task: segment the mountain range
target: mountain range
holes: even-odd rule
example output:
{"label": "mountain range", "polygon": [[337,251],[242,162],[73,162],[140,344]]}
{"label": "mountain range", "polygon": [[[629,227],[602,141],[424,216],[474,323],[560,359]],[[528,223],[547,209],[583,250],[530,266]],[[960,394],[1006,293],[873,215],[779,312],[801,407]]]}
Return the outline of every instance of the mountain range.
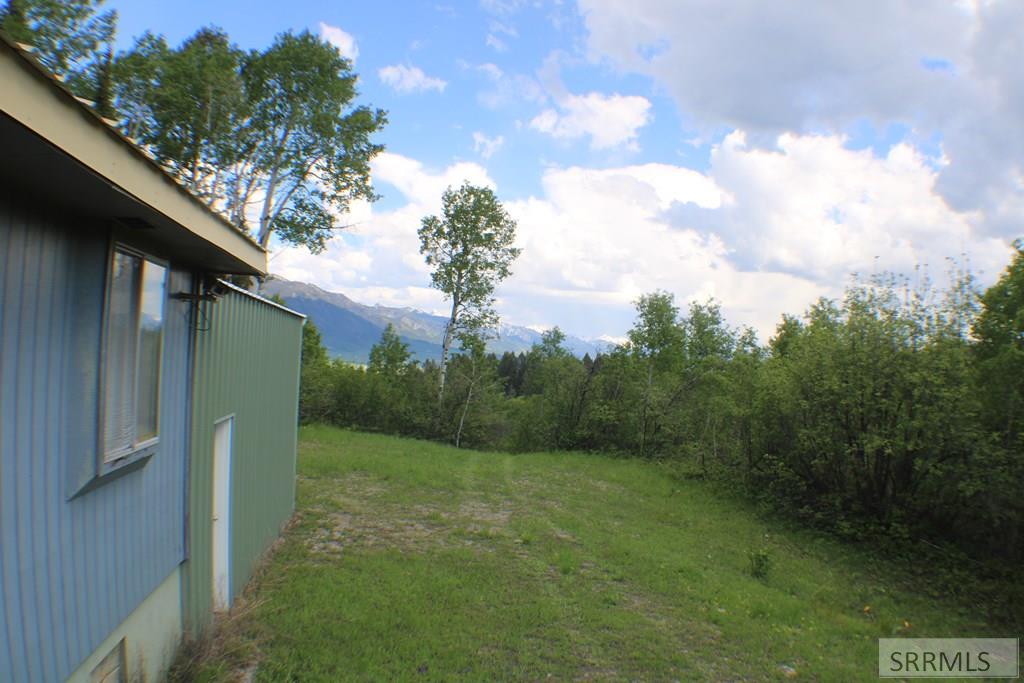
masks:
{"label": "mountain range", "polygon": [[[277,294],[288,307],[307,316],[321,332],[324,345],[331,356],[355,363],[366,364],[371,347],[379,341],[386,326],[390,323],[417,360],[440,359],[442,338],[447,318],[410,308],[399,308],[359,303],[338,292],[330,292],[312,284],[289,280],[276,276],[269,276],[262,286],[259,294],[269,297]],[[488,341],[488,350],[499,355],[507,351],[517,353],[526,351],[541,340],[541,334],[530,328],[501,323],[496,338]],[[593,356],[609,348],[610,343],[600,340],[589,340],[567,335],[563,345],[579,357],[587,353]]]}

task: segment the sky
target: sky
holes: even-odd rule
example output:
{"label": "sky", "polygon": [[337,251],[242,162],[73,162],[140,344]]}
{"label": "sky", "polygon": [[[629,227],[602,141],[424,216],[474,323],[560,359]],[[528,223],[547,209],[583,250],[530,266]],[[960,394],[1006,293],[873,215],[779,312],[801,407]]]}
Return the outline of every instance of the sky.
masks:
{"label": "sky", "polygon": [[636,298],[655,289],[672,292],[680,306],[714,297],[731,326],[751,326],[767,341],[783,313],[800,314],[820,296],[839,298],[852,275],[890,271],[944,282],[952,260],[968,264],[983,285],[992,284],[1009,261],[1012,241],[1024,235],[1024,5],[1020,0],[860,0],[853,2],[730,0],[516,0],[374,2],[230,0],[107,0],[119,13],[119,47],[149,28],[176,45],[202,26],[218,25],[242,48],[265,48],[281,30],[310,30],[336,46],[360,74],[358,103],[386,109],[390,121],[376,139],[387,148],[371,165],[378,203],[359,203],[338,222],[348,225],[320,255],[272,244],[270,272],[344,293],[357,301],[445,312],[443,296],[431,288],[416,234],[422,217],[440,212],[442,191],[467,181],[492,187],[517,223],[522,255],[496,293],[503,322],[543,329],[556,325],[580,337],[620,340],[632,324]]}

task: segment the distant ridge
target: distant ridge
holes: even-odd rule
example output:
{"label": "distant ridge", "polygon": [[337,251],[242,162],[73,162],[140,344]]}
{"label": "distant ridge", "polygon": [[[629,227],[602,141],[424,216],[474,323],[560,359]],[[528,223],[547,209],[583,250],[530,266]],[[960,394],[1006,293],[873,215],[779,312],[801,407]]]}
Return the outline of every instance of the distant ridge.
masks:
{"label": "distant ridge", "polygon": [[[392,324],[415,357],[421,361],[428,359],[439,360],[441,353],[441,340],[447,319],[410,308],[399,308],[359,303],[339,292],[330,292],[312,284],[289,280],[276,276],[269,276],[263,285],[260,293],[265,296],[277,295],[291,308],[308,316],[321,332],[324,344],[330,355],[355,363],[366,363],[372,346],[377,343],[387,325]],[[499,339],[489,340],[488,350],[500,355],[506,351],[517,353],[527,350],[541,339],[541,334],[529,328],[502,324],[499,329]],[[593,356],[609,347],[608,343],[567,336],[565,346],[580,357],[587,353]]]}

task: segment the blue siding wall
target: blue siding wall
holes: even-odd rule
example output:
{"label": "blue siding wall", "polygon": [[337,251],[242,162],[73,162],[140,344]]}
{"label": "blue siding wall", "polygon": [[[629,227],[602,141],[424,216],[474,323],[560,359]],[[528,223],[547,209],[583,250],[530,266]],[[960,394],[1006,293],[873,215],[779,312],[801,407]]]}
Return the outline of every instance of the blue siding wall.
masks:
{"label": "blue siding wall", "polygon": [[[41,204],[0,188],[0,507],[0,681],[63,681],[184,559],[184,495],[188,425],[190,346],[189,304],[170,299],[166,302],[159,449],[142,467],[70,499],[95,463],[101,326],[108,241],[106,232],[83,221],[49,212]],[[168,292],[189,291],[192,279],[189,273],[172,269]]]}

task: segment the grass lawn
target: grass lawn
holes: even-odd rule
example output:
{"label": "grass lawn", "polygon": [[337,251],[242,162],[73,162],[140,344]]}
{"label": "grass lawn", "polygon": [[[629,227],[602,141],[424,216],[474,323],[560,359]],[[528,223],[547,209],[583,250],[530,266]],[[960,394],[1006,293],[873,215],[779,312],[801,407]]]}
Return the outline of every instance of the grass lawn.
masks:
{"label": "grass lawn", "polygon": [[[199,680],[234,680],[242,670],[258,681],[723,680],[877,680],[877,638],[892,635],[931,636],[991,634],[984,615],[918,592],[892,568],[859,550],[807,533],[777,527],[697,482],[677,482],[649,463],[584,454],[511,455],[466,451],[418,441],[312,426],[300,432],[297,520],[216,640],[213,654],[199,664]],[[750,551],[764,548],[771,564],[763,580],[750,575]]]}

